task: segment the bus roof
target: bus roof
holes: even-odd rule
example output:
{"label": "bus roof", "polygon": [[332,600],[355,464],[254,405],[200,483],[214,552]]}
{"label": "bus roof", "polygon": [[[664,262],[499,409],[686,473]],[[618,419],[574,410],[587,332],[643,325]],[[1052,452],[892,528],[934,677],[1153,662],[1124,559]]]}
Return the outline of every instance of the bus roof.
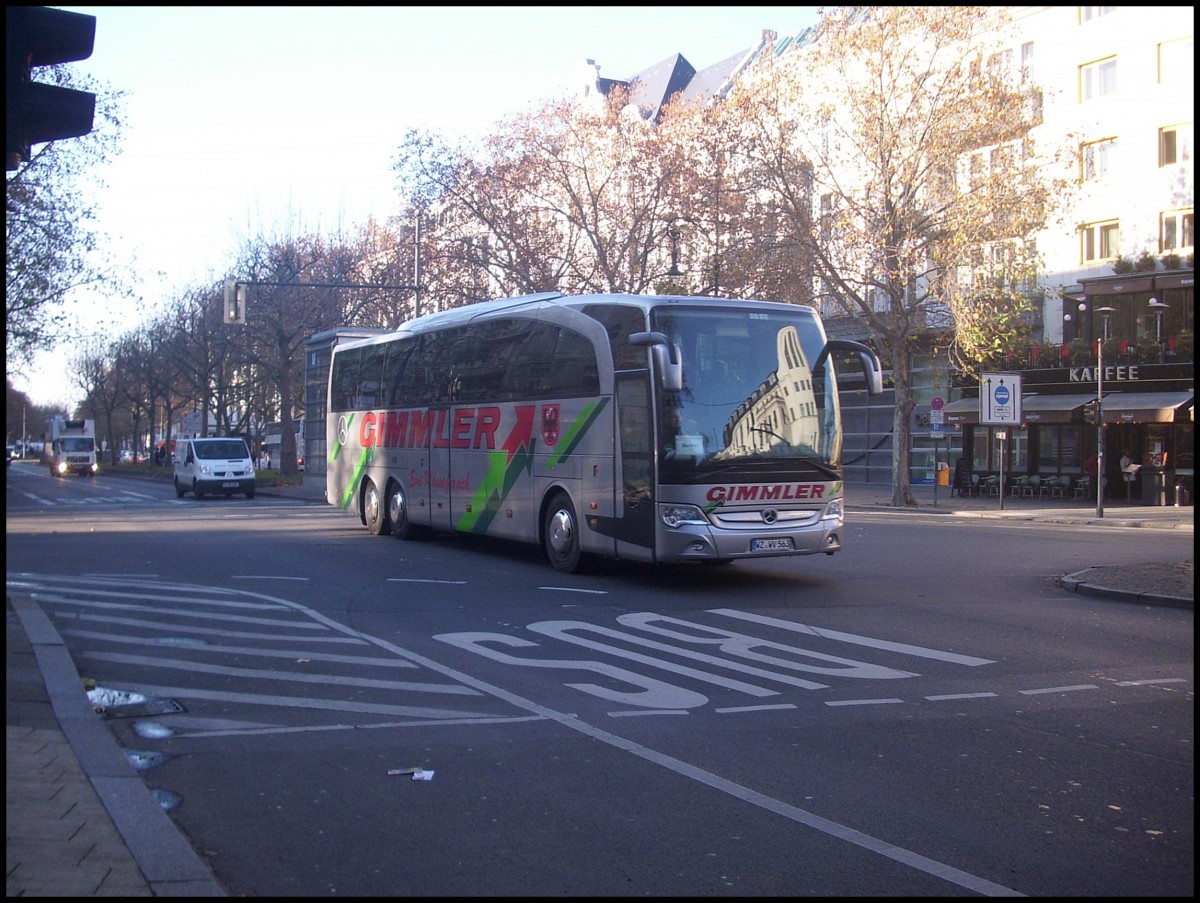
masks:
{"label": "bus roof", "polygon": [[469,323],[477,317],[528,308],[535,310],[548,303],[574,307],[596,304],[613,303],[635,304],[646,310],[666,304],[684,304],[703,307],[726,307],[731,304],[776,309],[785,307],[815,315],[816,309],[807,305],[796,305],[778,301],[746,300],[704,296],[666,295],[646,295],[627,293],[600,293],[576,295],[566,295],[556,292],[546,292],[478,302],[447,310],[426,314],[403,323],[394,331],[348,341],[337,346],[338,350],[368,346],[404,334],[413,335]]}

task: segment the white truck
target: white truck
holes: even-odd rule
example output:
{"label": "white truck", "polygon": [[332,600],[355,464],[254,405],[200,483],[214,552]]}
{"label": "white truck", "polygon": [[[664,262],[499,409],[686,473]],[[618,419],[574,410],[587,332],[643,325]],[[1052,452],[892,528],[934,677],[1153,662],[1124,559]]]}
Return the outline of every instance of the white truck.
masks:
{"label": "white truck", "polygon": [[94,476],[98,470],[94,419],[69,419],[61,415],[54,415],[46,421],[44,437],[43,458],[52,475],[76,474]]}

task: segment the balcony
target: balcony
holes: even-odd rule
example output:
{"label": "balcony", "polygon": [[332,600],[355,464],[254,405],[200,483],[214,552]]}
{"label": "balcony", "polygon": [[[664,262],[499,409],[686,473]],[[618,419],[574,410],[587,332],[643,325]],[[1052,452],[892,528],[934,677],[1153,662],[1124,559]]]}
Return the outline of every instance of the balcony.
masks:
{"label": "balcony", "polygon": [[[1062,345],[1033,343],[1014,349],[985,363],[988,368],[1012,370],[1066,368],[1094,365],[1097,359],[1096,344],[1080,338]],[[1187,332],[1165,339],[1162,344],[1152,341],[1134,342],[1122,339],[1110,339],[1104,346],[1104,363],[1113,366],[1159,364],[1194,364],[1194,335]]]}

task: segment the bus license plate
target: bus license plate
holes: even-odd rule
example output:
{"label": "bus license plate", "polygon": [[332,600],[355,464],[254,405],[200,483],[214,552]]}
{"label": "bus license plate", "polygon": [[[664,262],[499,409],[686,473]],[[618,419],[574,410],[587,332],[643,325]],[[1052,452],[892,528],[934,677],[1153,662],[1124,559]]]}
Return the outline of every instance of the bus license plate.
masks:
{"label": "bus license plate", "polygon": [[793,543],[791,537],[788,538],[766,539],[757,539],[752,541],[751,548],[752,551],[768,551],[793,550]]}

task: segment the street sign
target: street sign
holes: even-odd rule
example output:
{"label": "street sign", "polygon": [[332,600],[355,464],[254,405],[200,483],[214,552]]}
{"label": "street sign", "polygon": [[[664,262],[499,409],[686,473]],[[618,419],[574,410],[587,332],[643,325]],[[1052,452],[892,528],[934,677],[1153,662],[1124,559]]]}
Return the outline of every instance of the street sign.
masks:
{"label": "street sign", "polygon": [[1022,419],[1022,376],[1017,373],[983,373],[980,383],[980,423],[988,425],[1018,425]]}
{"label": "street sign", "polygon": [[934,411],[939,412],[943,410],[945,403],[944,399],[940,396],[934,396],[931,401],[931,409]]}

